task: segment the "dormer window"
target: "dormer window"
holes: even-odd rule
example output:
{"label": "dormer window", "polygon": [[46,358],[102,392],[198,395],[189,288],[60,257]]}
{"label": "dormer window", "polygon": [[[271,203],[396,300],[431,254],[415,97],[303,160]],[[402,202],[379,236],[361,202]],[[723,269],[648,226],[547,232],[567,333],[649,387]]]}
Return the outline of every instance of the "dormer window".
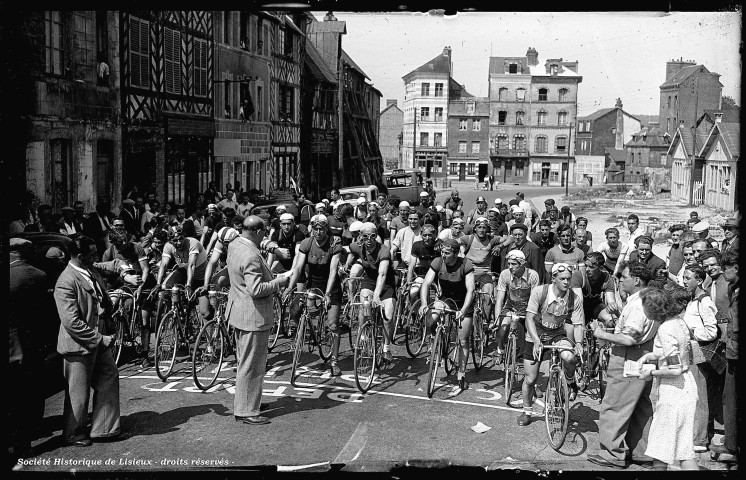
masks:
{"label": "dormer window", "polygon": [[558,74],[558,65],[556,64],[551,64],[550,67],[550,75],[555,76]]}
{"label": "dormer window", "polygon": [[518,73],[518,65],[514,63],[510,63],[512,64],[509,64],[508,73],[514,74]]}

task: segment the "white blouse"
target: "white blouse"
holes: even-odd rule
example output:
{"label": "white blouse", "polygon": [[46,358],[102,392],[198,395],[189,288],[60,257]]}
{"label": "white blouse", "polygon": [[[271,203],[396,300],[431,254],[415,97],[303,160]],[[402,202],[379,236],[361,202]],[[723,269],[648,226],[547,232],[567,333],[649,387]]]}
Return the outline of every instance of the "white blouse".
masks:
{"label": "white blouse", "polygon": [[694,339],[701,341],[711,341],[716,339],[718,330],[716,317],[717,309],[713,301],[709,296],[704,296],[700,301],[694,300],[690,301],[685,311],[683,318],[688,328]]}

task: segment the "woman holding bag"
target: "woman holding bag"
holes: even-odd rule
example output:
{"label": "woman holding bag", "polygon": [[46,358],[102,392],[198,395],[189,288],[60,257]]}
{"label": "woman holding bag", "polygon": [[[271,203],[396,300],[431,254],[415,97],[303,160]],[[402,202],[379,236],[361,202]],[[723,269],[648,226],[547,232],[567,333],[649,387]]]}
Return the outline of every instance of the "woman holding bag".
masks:
{"label": "woman holding bag", "polygon": [[692,298],[686,308],[683,319],[689,330],[691,338],[698,343],[692,342],[692,363],[696,364],[696,368],[691,369],[697,388],[698,398],[694,422],[694,446],[695,452],[699,453],[707,451],[709,441],[714,433],[714,424],[709,408],[707,390],[707,375],[712,369],[709,359],[700,346],[706,346],[712,342],[717,342],[719,332],[716,317],[717,309],[713,301],[707,294],[702,287],[706,274],[703,268],[698,265],[686,265],[683,277],[684,287],[691,293]]}

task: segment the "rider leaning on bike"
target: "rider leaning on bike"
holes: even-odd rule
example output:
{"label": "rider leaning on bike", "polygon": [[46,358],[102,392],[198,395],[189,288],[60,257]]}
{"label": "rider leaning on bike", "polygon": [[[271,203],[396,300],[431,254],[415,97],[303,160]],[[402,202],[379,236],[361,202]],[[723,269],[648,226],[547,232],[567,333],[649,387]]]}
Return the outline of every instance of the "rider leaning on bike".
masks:
{"label": "rider leaning on bike", "polygon": [[[475,289],[474,268],[469,260],[458,256],[460,246],[457,240],[444,240],[441,246],[441,258],[435,258],[431,263],[420,290],[421,305],[419,315],[426,315],[428,308],[428,298],[429,288],[436,279],[441,291],[439,300],[448,299],[454,301],[459,310],[455,316],[460,325],[458,335],[460,344],[457,376],[460,390],[468,389],[468,385],[465,380],[465,374],[470,346],[469,337],[471,332],[473,311],[472,303]],[[432,333],[444,305],[441,301],[436,301],[426,318],[426,327],[428,332]]]}
{"label": "rider leaning on bike", "polygon": [[[537,378],[541,360],[547,359],[550,355],[550,350],[542,350],[544,345],[575,347],[575,352],[578,356],[582,355],[582,343],[584,331],[583,299],[569,288],[572,274],[568,265],[563,263],[555,263],[551,269],[552,282],[532,289],[527,308],[527,319],[526,324],[528,335],[524,350],[524,370],[525,374],[522,391],[523,411],[517,422],[521,426],[529,425],[531,419],[534,385]],[[578,390],[574,377],[576,358],[572,351],[565,350],[560,353],[566,378],[571,391],[569,400],[574,400]]]}
{"label": "rider leaning on bike", "polygon": [[585,263],[586,267],[583,280],[584,280],[582,289],[584,297],[583,303],[585,318],[589,321],[595,319],[602,321],[606,327],[614,327],[614,317],[619,318],[620,310],[615,299],[615,284],[614,279],[604,268],[605,261],[604,254],[597,252],[590,252],[585,259]]}
{"label": "rider leaning on bike", "polygon": [[[410,295],[410,304],[416,301],[421,285],[433,259],[440,257],[440,250],[441,242],[437,237],[436,228],[430,224],[424,224],[421,230],[422,240],[415,241],[412,247],[410,261],[407,273],[407,283],[411,284],[409,295]],[[398,300],[403,302],[403,299]]]}

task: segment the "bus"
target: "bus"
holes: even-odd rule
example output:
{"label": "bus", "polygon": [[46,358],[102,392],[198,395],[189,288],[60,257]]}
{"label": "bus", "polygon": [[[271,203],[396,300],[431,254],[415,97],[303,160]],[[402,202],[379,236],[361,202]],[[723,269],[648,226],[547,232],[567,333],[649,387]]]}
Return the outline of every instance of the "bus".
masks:
{"label": "bus", "polygon": [[419,204],[421,192],[425,191],[422,173],[419,169],[396,169],[388,171],[384,171],[383,176],[388,190],[388,194],[398,196],[402,201],[406,201],[412,205]]}

